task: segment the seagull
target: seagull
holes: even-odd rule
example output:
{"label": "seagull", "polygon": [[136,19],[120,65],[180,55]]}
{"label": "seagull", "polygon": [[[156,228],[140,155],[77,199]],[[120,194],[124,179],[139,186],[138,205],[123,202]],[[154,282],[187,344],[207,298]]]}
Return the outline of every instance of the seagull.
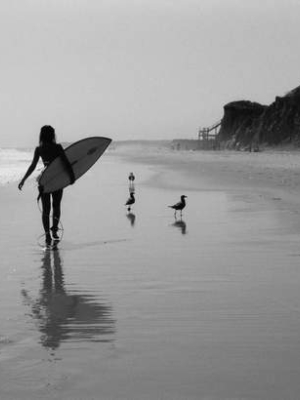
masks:
{"label": "seagull", "polygon": [[135,201],[134,192],[132,192],[131,191],[130,196],[125,204],[125,205],[129,207],[127,209],[129,213],[131,209],[131,205],[135,203]]}
{"label": "seagull", "polygon": [[182,210],[185,208],[186,204],[185,198],[188,196],[182,195],[181,198],[180,202],[177,203],[171,206],[167,206],[174,209],[175,210],[174,214],[176,218],[176,212],[179,211],[180,211],[180,215],[182,216]]}

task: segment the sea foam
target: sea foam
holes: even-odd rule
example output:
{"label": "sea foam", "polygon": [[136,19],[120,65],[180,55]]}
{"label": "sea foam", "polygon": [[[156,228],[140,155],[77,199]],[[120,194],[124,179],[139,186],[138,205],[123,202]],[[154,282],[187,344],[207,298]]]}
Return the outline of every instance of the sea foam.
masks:
{"label": "sea foam", "polygon": [[20,180],[25,173],[32,159],[32,150],[28,150],[9,148],[0,148],[0,185],[5,185]]}

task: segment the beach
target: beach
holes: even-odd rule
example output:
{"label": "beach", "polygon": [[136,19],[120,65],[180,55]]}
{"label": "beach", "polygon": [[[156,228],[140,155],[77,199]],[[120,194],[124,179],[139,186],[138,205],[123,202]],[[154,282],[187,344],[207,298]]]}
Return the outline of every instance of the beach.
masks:
{"label": "beach", "polygon": [[[2,319],[0,334],[0,399],[11,400],[63,399],[68,400],[264,400],[298,399],[300,388],[299,380],[300,280],[299,262],[300,206],[300,152],[272,150],[256,153],[221,151],[174,151],[165,146],[142,144],[112,147],[86,175],[64,191],[60,232],[62,239],[57,248],[50,251],[44,249],[40,211],[36,199],[36,183],[34,178],[27,181],[21,193],[17,188],[18,179],[27,168],[30,157],[25,157],[11,175],[2,171],[0,191],[1,205],[0,215],[2,228],[0,233],[1,269],[0,311]],[[128,175],[132,171],[135,175],[136,202],[129,213],[124,205],[129,195]],[[183,194],[187,196],[187,207],[176,217],[168,206],[176,203]]]}

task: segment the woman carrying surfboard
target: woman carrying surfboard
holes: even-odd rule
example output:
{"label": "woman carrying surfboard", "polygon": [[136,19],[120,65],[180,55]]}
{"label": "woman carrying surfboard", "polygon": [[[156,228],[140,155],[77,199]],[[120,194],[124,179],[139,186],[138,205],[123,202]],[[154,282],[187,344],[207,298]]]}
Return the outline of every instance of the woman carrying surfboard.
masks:
{"label": "woman carrying surfboard", "polygon": [[[55,132],[54,127],[46,125],[41,128],[39,138],[39,146],[35,148],[33,159],[27,171],[17,187],[21,190],[26,180],[32,173],[35,169],[40,158],[41,158],[45,167],[47,167],[52,161],[58,157],[61,158],[70,177],[71,183],[72,185],[75,181],[75,177],[73,169],[68,159],[65,154],[63,147],[59,144],[56,143]],[[51,193],[46,193],[40,192],[40,196],[42,204],[42,221],[46,238],[46,243],[50,244],[52,239],[58,240],[59,238],[58,233],[57,235],[61,211],[61,202],[63,194],[63,189],[60,189]],[[51,197],[52,199],[52,227],[50,227]],[[51,236],[50,230],[52,233],[52,237]]]}

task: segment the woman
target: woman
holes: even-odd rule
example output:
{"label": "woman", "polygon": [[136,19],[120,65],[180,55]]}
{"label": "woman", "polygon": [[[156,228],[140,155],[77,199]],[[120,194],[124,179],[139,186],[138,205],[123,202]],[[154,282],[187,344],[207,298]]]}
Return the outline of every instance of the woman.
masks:
{"label": "woman", "polygon": [[[26,180],[32,173],[35,169],[40,157],[41,157],[45,167],[49,165],[55,158],[60,157],[63,161],[70,176],[72,185],[75,181],[74,172],[71,165],[66,156],[62,146],[56,143],[55,132],[54,127],[47,125],[41,128],[39,139],[39,146],[35,148],[33,160],[27,171],[17,187],[21,190]],[[52,193],[40,193],[42,204],[42,221],[45,232],[46,239],[46,243],[50,245],[52,238],[58,241],[59,237],[57,234],[61,211],[61,202],[63,194],[63,188]],[[52,196],[52,206],[53,210],[52,215],[52,227],[50,228],[50,224],[51,198]],[[51,238],[50,229],[52,232],[52,236]]]}

